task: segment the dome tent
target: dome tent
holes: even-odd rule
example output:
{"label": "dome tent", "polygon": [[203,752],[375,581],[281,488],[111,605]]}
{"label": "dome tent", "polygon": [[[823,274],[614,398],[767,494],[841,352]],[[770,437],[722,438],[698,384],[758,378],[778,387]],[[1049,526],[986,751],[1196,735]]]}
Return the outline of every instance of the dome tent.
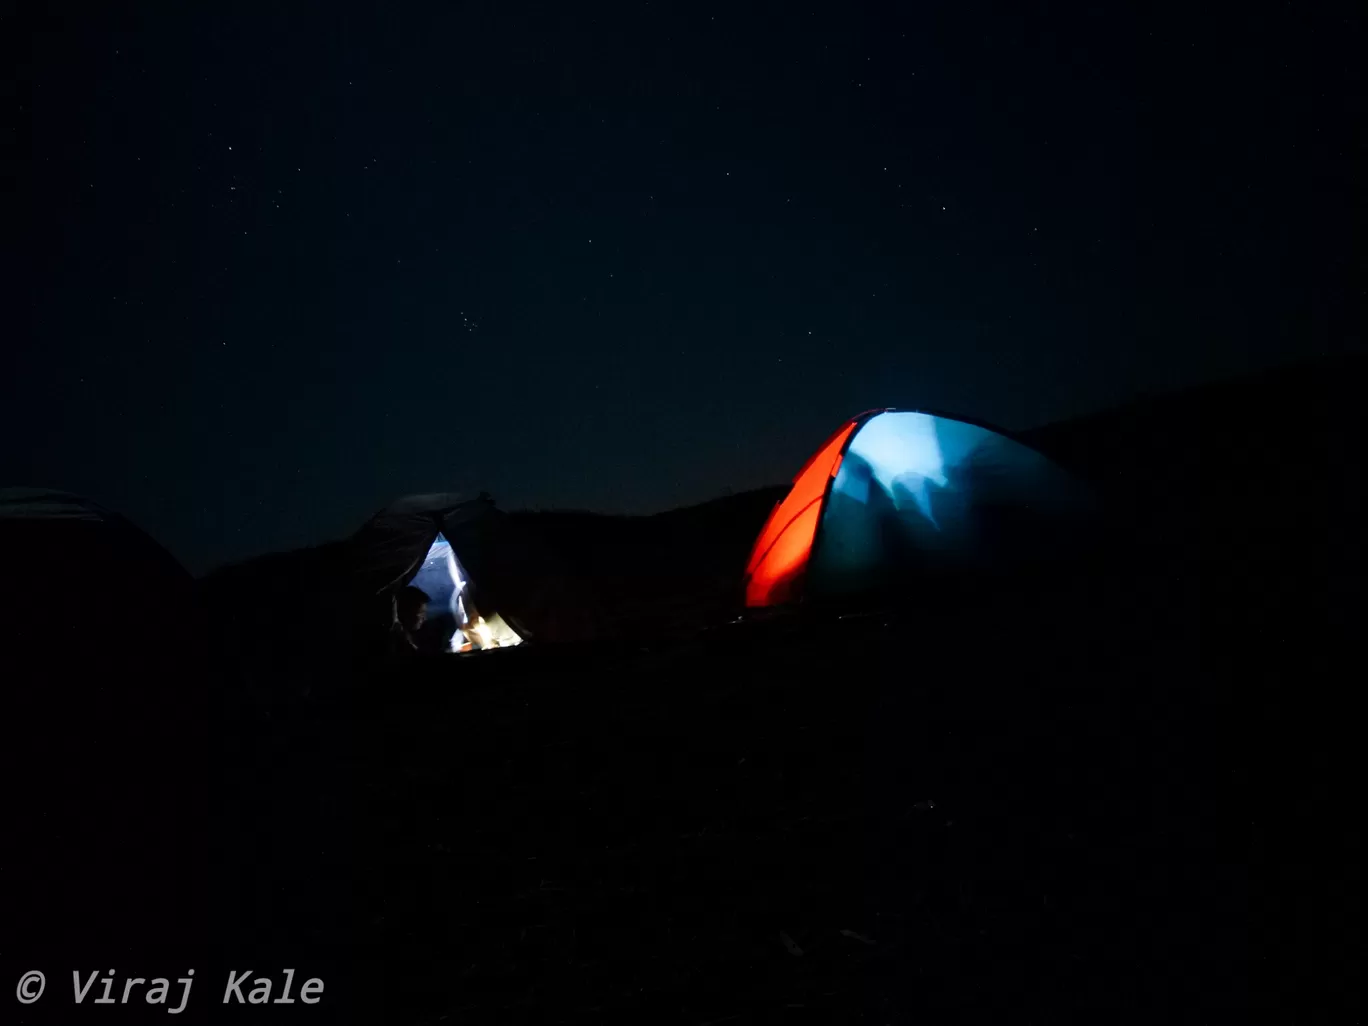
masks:
{"label": "dome tent", "polygon": [[10,763],[6,807],[12,812],[0,854],[14,878],[32,884],[15,892],[11,912],[17,933],[36,936],[50,929],[94,937],[104,932],[127,939],[133,922],[149,935],[196,927],[197,893],[210,876],[203,862],[202,817],[207,789],[208,690],[193,579],[165,549],[123,517],[83,497],[45,488],[0,488],[0,574],[4,575],[0,630],[8,671],[0,745]]}
{"label": "dome tent", "polygon": [[10,585],[5,589],[4,632],[12,651],[41,650],[45,660],[109,662],[114,655],[148,646],[160,651],[177,636],[193,592],[193,579],[165,549],[126,519],[92,501],[66,492],[34,488],[0,488],[0,558]]}
{"label": "dome tent", "polygon": [[917,576],[962,582],[1068,559],[1078,551],[1095,505],[1088,490],[1038,452],[998,430],[925,411],[871,410],[848,421],[812,455],[762,528],[748,560],[744,582],[746,607],[757,608],[904,590]]}

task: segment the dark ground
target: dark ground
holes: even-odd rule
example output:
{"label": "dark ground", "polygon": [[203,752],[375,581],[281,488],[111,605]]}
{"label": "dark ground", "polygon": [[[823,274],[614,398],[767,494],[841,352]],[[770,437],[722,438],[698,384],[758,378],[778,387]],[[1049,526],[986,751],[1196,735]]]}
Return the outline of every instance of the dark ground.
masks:
{"label": "dark ground", "polygon": [[470,668],[459,692],[438,672],[390,682],[361,727],[340,708],[285,731],[292,739],[244,758],[246,793],[277,795],[272,832],[231,851],[229,863],[289,884],[293,909],[263,887],[261,905],[241,905],[241,936],[260,946],[265,922],[282,929],[285,950],[362,950],[387,992],[357,992],[398,1022],[781,1022],[1215,1021],[1240,1015],[1250,982],[1248,835],[1235,724],[1196,693],[1195,673],[1161,673],[1123,649],[1098,652],[1067,623],[1047,617],[1018,621],[1019,633],[956,638],[945,622],[883,620],[742,628],[694,646],[608,657],[499,653]]}
{"label": "dark ground", "polygon": [[[1251,383],[1037,440],[1103,484],[1117,514],[1115,544],[1096,575],[948,608],[933,595],[873,616],[828,612],[715,626],[690,637],[513,650],[431,661],[322,690],[280,687],[270,702],[223,691],[202,751],[205,795],[184,827],[183,862],[163,879],[181,892],[140,919],[111,917],[120,973],[200,962],[205,985],[188,1015],[221,1010],[222,966],[323,977],[328,1000],[317,1008],[239,1009],[227,1021],[336,1021],[400,1023],[962,1023],[1338,1021],[1355,987],[1357,871],[1349,838],[1358,807],[1337,797],[1354,752],[1343,730],[1359,675],[1361,450],[1352,440],[1361,378],[1341,373]],[[100,861],[100,838],[73,840],[86,892],[43,925],[58,970],[97,935],[97,879],[118,880],[129,864]],[[17,921],[42,922],[47,893],[70,881],[24,864],[39,886],[11,890]],[[123,819],[171,814],[133,801]]]}

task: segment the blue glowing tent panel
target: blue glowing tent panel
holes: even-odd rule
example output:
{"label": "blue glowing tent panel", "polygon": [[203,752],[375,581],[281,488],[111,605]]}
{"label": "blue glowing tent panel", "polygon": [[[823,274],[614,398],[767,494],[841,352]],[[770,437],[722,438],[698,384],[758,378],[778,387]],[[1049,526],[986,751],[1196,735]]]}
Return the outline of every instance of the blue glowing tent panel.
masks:
{"label": "blue glowing tent panel", "polygon": [[1091,494],[1077,481],[1034,449],[988,428],[928,413],[890,410],[869,414],[851,434],[828,487],[802,575],[804,598],[832,597],[889,587],[905,587],[937,575],[989,572],[1064,558],[1079,536],[1079,526],[1093,511]]}
{"label": "blue glowing tent panel", "polygon": [[468,618],[465,602],[469,576],[457,558],[449,541],[439,533],[430,548],[422,565],[409,584],[429,595],[429,615],[448,615],[458,625],[465,622]]}

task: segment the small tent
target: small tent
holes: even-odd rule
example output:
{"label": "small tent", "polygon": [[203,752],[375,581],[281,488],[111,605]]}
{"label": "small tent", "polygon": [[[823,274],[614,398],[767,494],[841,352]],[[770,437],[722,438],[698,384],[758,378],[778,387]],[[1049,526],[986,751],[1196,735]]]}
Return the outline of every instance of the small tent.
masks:
{"label": "small tent", "polygon": [[1076,550],[1094,504],[1085,488],[1041,454],[1000,431],[932,413],[889,409],[866,412],[842,425],[807,462],[760,531],[745,570],[745,604],[752,608],[787,605],[803,600],[841,599],[861,594],[903,592],[918,579],[965,580],[1030,566],[1046,566]]}
{"label": "small tent", "polygon": [[450,651],[509,646],[523,642],[579,642],[600,637],[604,628],[597,604],[571,572],[560,548],[526,522],[499,511],[486,493],[474,499],[448,494],[406,496],[377,513],[346,544],[352,563],[363,570],[372,593],[388,597],[407,585],[424,591],[433,620],[428,636],[450,631]]}
{"label": "small tent", "polygon": [[201,582],[202,593],[224,635],[224,644],[247,664],[243,671],[254,677],[286,677],[309,690],[338,680],[339,665],[366,665],[395,619],[397,594],[406,587],[416,587],[427,596],[429,622],[420,633],[420,647],[433,652],[460,652],[522,644],[590,640],[599,628],[592,601],[573,584],[555,547],[496,508],[488,495],[441,493],[406,496],[378,511],[350,536],[307,549],[271,554],[214,571]]}
{"label": "small tent", "polygon": [[349,541],[354,571],[367,578],[372,591],[389,603],[401,587],[417,588],[427,597],[428,619],[421,633],[426,646],[450,653],[520,645],[524,637],[489,603],[500,593],[497,587],[479,587],[457,550],[471,557],[477,566],[497,575],[491,564],[498,561],[486,550],[497,542],[492,524],[499,516],[487,494],[474,499],[448,494],[406,496],[377,513]]}

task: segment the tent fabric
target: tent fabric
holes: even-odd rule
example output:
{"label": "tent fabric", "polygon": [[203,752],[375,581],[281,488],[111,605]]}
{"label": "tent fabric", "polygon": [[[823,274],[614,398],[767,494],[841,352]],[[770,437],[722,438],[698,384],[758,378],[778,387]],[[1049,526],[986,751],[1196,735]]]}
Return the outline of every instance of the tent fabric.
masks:
{"label": "tent fabric", "polygon": [[1043,455],[998,430],[931,413],[890,409],[869,412],[846,423],[806,464],[756,540],[745,576],[745,604],[754,609],[907,587],[917,574],[947,580],[1036,566],[1068,558],[1094,505],[1088,490]]}
{"label": "tent fabric", "polygon": [[854,419],[844,425],[817,451],[795,478],[788,494],[776,507],[760,533],[747,567],[747,605],[781,604],[795,598],[793,589],[805,563],[817,530],[818,518],[829,480],[836,474],[846,442],[858,424]]}
{"label": "tent fabric", "polygon": [[406,496],[379,511],[348,540],[348,571],[363,587],[380,593],[404,584],[420,569],[439,533],[456,531],[463,525],[494,512],[493,498],[484,493],[474,497],[457,493]]}
{"label": "tent fabric", "polygon": [[420,569],[408,582],[409,586],[418,589],[428,596],[428,614],[430,621],[436,613],[449,616],[454,626],[468,622],[473,615],[469,595],[470,575],[462,565],[449,541],[440,533],[430,548]]}
{"label": "tent fabric", "polygon": [[482,612],[498,612],[521,637],[533,642],[578,642],[602,638],[609,632],[598,602],[582,578],[575,575],[561,546],[528,523],[497,510],[477,517],[446,518],[441,533],[451,543],[472,583],[475,604]]}
{"label": "tent fabric", "polygon": [[[473,499],[459,494],[416,495],[402,498],[375,515],[347,542],[353,574],[377,593],[389,594],[420,577],[439,540],[450,546],[477,610],[502,613],[515,633],[539,640],[566,640],[584,635],[586,627],[576,620],[576,608],[584,605],[584,597],[573,594],[559,570],[559,559],[529,535],[514,530],[486,493]],[[429,595],[440,603],[450,595]]]}
{"label": "tent fabric", "polygon": [[0,489],[0,523],[12,545],[18,544],[17,539],[24,531],[34,534],[50,529],[61,531],[66,525],[88,524],[100,537],[109,539],[113,547],[130,554],[130,558],[141,559],[156,565],[162,575],[183,581],[190,580],[189,574],[169,552],[126,518],[85,497],[59,490],[28,487],[7,487]]}
{"label": "tent fabric", "polygon": [[16,488],[0,489],[0,518],[11,520],[82,520],[92,522],[111,522],[121,519],[91,501],[70,493],[38,488]]}
{"label": "tent fabric", "polygon": [[[381,657],[395,615],[394,594],[417,580],[439,539],[449,543],[472,593],[474,606],[487,617],[498,612],[517,636],[536,642],[588,639],[599,631],[591,605],[563,570],[560,555],[531,532],[517,528],[487,494],[437,493],[404,497],[376,512],[348,537],[304,550],[273,554],[211,572],[199,586],[231,648],[246,665],[245,673],[286,680],[302,689],[328,688],[343,672]],[[439,608],[450,593],[435,595]]]}

